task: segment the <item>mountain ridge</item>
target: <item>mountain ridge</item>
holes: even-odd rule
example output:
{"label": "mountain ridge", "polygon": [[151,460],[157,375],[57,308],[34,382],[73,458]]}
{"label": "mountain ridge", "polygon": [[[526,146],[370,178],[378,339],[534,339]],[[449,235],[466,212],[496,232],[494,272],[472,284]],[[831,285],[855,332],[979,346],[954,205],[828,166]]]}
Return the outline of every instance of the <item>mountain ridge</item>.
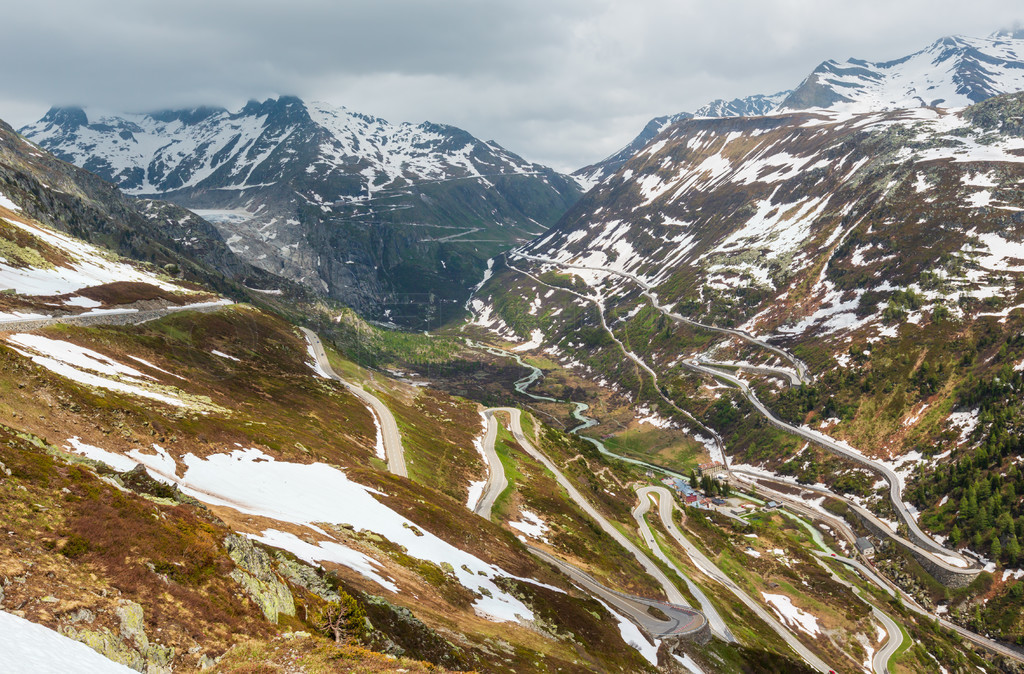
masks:
{"label": "mountain ridge", "polygon": [[[923,106],[964,107],[998,95],[1024,90],[1024,30],[1003,30],[982,38],[955,36],[941,38],[923,49],[903,57],[883,62],[876,62],[855,58],[839,61],[831,59],[820,63],[796,88],[769,95],[756,94],[727,101],[719,99],[702,106],[694,113],[679,113],[657,117],[626,147],[601,161],[577,170],[574,175],[593,184],[611,176],[632,156],[670,124],[692,117],[734,117],[767,115],[809,109],[839,109],[852,113],[888,110]],[[661,124],[655,133],[650,132],[655,123]]]}
{"label": "mountain ridge", "polygon": [[21,128],[22,134],[58,156],[116,183],[133,196],[157,197],[196,211],[215,224],[234,252],[255,265],[345,303],[371,317],[409,325],[436,324],[458,314],[471,286],[482,276],[487,258],[546,229],[581,195],[575,181],[452,126],[430,122],[393,124],[377,117],[287,96],[248,103],[237,112],[210,107],[93,119],[81,108],[53,108],[38,123]]}

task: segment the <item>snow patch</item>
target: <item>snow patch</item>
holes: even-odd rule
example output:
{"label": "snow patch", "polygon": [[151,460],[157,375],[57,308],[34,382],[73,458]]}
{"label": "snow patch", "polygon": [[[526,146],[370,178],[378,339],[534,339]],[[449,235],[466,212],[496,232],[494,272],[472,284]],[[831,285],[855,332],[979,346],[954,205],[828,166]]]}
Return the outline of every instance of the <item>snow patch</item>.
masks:
{"label": "snow patch", "polygon": [[534,329],[531,333],[530,340],[514,347],[510,350],[517,352],[529,351],[538,347],[542,344],[544,336],[543,332],[538,329]]}
{"label": "snow patch", "polygon": [[[299,464],[279,461],[255,448],[241,448],[201,458],[189,453],[180,460],[187,467],[182,477],[176,475],[164,455],[150,456],[134,450],[130,457],[145,465],[152,475],[174,482],[184,493],[210,505],[232,508],[242,513],[308,527],[324,538],[331,538],[319,524],[350,524],[354,529],[371,531],[406,549],[410,556],[439,564],[450,564],[456,580],[478,595],[473,605],[479,615],[496,622],[532,620],[533,612],[519,600],[499,587],[494,581],[501,576],[537,584],[534,580],[513,576],[422,529],[384,504],[385,494],[350,480],[343,471],[323,463]],[[270,527],[255,539],[279,545],[308,561],[335,561],[390,589],[395,584],[382,577],[374,560],[349,549],[336,539],[310,543]],[[118,455],[92,447],[90,456],[109,462]]]}
{"label": "snow patch", "polygon": [[183,289],[150,273],[142,271],[126,263],[117,261],[114,255],[97,247],[46,227],[7,217],[6,221],[47,244],[63,252],[70,260],[67,266],[56,266],[49,268],[25,267],[13,267],[0,261],[0,288],[13,290],[18,294],[32,296],[48,296],[70,294],[85,288],[119,281],[147,283],[169,291],[183,291]]}
{"label": "snow patch", "polygon": [[230,355],[225,353],[218,350],[212,350],[211,353],[219,357],[232,360],[232,361],[241,362],[239,358]]}
{"label": "snow patch", "polygon": [[602,605],[617,621],[620,634],[624,642],[635,649],[650,663],[654,666],[658,665],[657,650],[660,642],[651,643],[635,624],[613,609],[598,597],[591,595],[593,599]]}
{"label": "snow patch", "polygon": [[509,526],[532,538],[548,542],[544,534],[550,529],[547,523],[536,514],[523,508],[520,512],[521,520],[516,522],[509,522]]}
{"label": "snow patch", "polygon": [[106,658],[86,645],[62,635],[55,631],[4,611],[0,611],[0,651],[3,655],[3,660],[18,671],[40,674],[64,674],[71,672],[78,674],[134,674],[135,670]]}
{"label": "snow patch", "polygon": [[788,596],[761,592],[764,598],[787,626],[798,628],[812,636],[816,636],[821,632],[816,617],[793,605],[792,601]]}
{"label": "snow patch", "polygon": [[5,340],[23,348],[11,347],[21,355],[56,374],[81,384],[142,397],[179,407],[194,406],[177,395],[175,390],[145,381],[154,378],[104,355],[74,344],[27,333],[8,335]]}

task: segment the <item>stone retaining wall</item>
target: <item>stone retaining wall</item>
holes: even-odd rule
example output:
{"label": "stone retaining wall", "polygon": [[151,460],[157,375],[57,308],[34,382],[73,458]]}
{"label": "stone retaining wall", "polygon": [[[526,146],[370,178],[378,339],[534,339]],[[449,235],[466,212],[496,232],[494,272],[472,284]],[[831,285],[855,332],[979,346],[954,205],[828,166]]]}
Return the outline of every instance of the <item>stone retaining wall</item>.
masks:
{"label": "stone retaining wall", "polygon": [[970,584],[978,575],[978,569],[965,569],[956,571],[936,564],[933,559],[914,546],[884,530],[879,524],[872,520],[858,515],[858,517],[868,530],[880,538],[892,540],[910,553],[919,564],[931,575],[944,586],[955,589],[964,587]]}
{"label": "stone retaining wall", "polygon": [[712,638],[712,634],[709,622],[705,621],[704,625],[698,630],[686,634],[663,637],[658,637],[664,642],[674,651],[677,649],[677,645],[683,642],[695,643],[699,645],[706,645]]}

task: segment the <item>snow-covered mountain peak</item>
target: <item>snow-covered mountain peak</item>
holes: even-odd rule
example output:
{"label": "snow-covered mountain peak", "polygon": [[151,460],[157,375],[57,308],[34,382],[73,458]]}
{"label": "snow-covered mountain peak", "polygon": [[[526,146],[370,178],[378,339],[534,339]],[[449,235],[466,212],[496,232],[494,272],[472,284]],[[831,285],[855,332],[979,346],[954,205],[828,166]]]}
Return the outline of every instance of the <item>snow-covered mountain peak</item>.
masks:
{"label": "snow-covered mountain peak", "polygon": [[739,117],[764,115],[772,112],[792,93],[790,89],[770,95],[756,95],[743,98],[737,98],[729,101],[722,99],[717,99],[701,107],[694,113],[694,117]]}
{"label": "snow-covered mountain peak", "polygon": [[855,58],[823,61],[796,89],[769,95],[754,95],[729,101],[718,99],[699,108],[694,115],[683,113],[655,118],[628,146],[599,163],[581,168],[574,175],[595,185],[611,176],[669,125],[692,116],[700,118],[745,117],[768,115],[803,110],[833,110],[845,113],[863,113],[921,107],[962,108],[998,95],[1024,90],[1024,29],[998,31],[987,37],[952,36],[941,38],[922,50],[895,60],[876,62]]}
{"label": "snow-covered mountain peak", "polygon": [[[522,250],[533,256],[639,278],[685,302],[694,311],[718,311],[735,321],[770,318],[780,333],[834,334],[848,329],[884,330],[882,299],[895,289],[910,287],[924,271],[943,279],[942,288],[917,289],[936,303],[961,298],[951,311],[972,313],[1018,307],[1014,282],[1007,274],[1024,272],[1019,229],[1022,135],[1020,123],[1024,94],[996,97],[963,110],[920,107],[853,114],[839,110],[800,111],[737,119],[691,119],[667,129],[588,195],[554,229]],[[816,310],[799,320],[808,305],[787,307],[788,315],[766,304],[758,315],[750,297],[787,299],[796,279],[809,279]],[[813,270],[823,259],[828,261],[827,273]],[[945,264],[953,258],[964,260],[960,267]],[[599,282],[602,273],[588,272]]]}
{"label": "snow-covered mountain peak", "polygon": [[308,104],[294,96],[250,102],[236,113],[213,107],[118,115],[78,108],[53,108],[40,121],[21,130],[24,135],[63,158],[91,170],[136,195],[162,194],[188,188],[240,189],[282,180],[301,152],[299,146],[317,146],[316,169],[327,171],[356,166],[364,177],[363,195],[398,181],[436,180],[469,176],[534,172],[536,167],[494,144],[484,144],[459,128],[430,122],[393,124],[383,119],[320,102]]}
{"label": "snow-covered mountain peak", "polygon": [[1000,94],[1024,90],[1024,41],[1020,32],[998,33],[988,37],[949,36],[940,39],[920,51],[898,59],[882,62],[874,62],[853,58],[841,62],[833,60],[825,61],[788,97],[779,106],[779,111],[815,108],[833,108],[859,112],[926,106],[953,108],[964,107]]}

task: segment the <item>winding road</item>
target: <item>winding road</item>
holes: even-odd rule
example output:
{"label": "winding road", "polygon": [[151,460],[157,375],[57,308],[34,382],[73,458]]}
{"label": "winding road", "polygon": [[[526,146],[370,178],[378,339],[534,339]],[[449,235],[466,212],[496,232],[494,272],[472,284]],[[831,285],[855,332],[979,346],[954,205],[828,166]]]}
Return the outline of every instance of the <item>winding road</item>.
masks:
{"label": "winding road", "polygon": [[[495,415],[500,412],[509,414],[511,432],[522,449],[530,456],[545,466],[574,502],[608,534],[633,555],[649,575],[659,582],[669,602],[664,602],[642,598],[611,590],[580,569],[537,548],[527,545],[530,552],[556,566],[589,591],[619,608],[635,623],[655,638],[676,635],[683,635],[698,631],[708,624],[708,620],[702,612],[692,609],[680,591],[660,568],[616,528],[587,500],[552,462],[529,442],[522,431],[520,410],[516,408],[488,408],[484,413],[489,422],[483,448],[488,460],[490,477],[483,497],[474,512],[483,516],[485,508],[488,516],[494,501],[507,485],[503,468],[494,448],[497,421]],[[671,618],[667,622],[657,618],[646,609],[654,606]],[[492,481],[497,474],[501,477]],[[717,633],[712,625],[712,633]]]}
{"label": "winding road", "polygon": [[369,407],[378,419],[389,472],[404,477],[408,475],[401,438],[395,417],[384,403],[361,387],[338,376],[331,366],[321,341],[314,331],[300,327],[309,344],[310,350],[320,368],[333,379],[339,382]]}
{"label": "winding road", "polygon": [[796,372],[790,369],[756,365],[740,362],[713,361],[703,358],[698,358],[701,363],[719,368],[727,369],[731,368],[762,375],[781,377],[787,380],[791,386],[798,386],[804,383]]}
{"label": "winding road", "polygon": [[[795,381],[788,370],[758,366],[759,370],[771,370],[763,374],[776,374],[788,377],[792,383],[804,383],[808,381],[806,364],[779,348],[757,339],[744,332],[702,324],[670,311],[659,303],[645,282],[631,274],[600,268],[566,264],[553,259],[514,253],[510,255],[563,267],[580,268],[618,275],[629,279],[638,284],[655,307],[670,317],[681,322],[711,330],[740,337],[749,342],[763,347],[782,357],[793,365],[796,369],[797,376]],[[898,593],[903,597],[906,606],[918,613],[937,620],[943,626],[956,632],[972,643],[991,652],[1024,663],[1024,651],[1012,646],[994,641],[959,626],[939,616],[931,614],[915,603],[913,599],[887,581],[884,581],[862,564],[856,567],[861,571],[868,580],[891,594]],[[843,454],[847,455],[854,454],[850,457],[870,468],[877,466],[881,469],[887,469],[887,467],[872,462],[861,455],[853,453],[825,436],[809,432],[814,438],[805,436],[801,429],[789,426],[783,422],[778,421],[786,426],[783,430],[790,430],[819,444],[819,437],[829,441]],[[890,497],[896,496],[894,506],[899,511],[909,516],[904,503],[902,503],[898,478],[890,470],[886,480],[890,486]],[[732,379],[741,391],[749,391],[749,386],[727,373],[697,364],[692,362],[692,368],[696,371],[701,371],[705,374],[726,379]],[[928,554],[933,550],[942,555],[950,555],[951,551],[943,547],[919,530],[916,522],[909,518],[914,526],[908,525],[908,530],[912,532],[916,531],[923,538],[923,542],[930,550],[921,552]],[[603,308],[598,300],[576,293],[571,293],[577,296],[595,303],[599,309],[603,326],[615,340],[615,337],[604,321]],[[936,563],[956,572],[961,573],[965,572],[972,573],[976,570],[968,570],[946,563],[943,559],[932,556]],[[838,526],[839,520],[832,520],[838,531],[848,531],[853,541],[853,534],[846,523],[842,521],[842,526]],[[754,407],[760,410],[770,420],[776,419],[758,400]],[[748,597],[748,607],[760,615],[763,610]],[[539,280],[533,274],[511,267],[527,275],[546,286],[553,287]],[[630,353],[620,342],[616,340],[624,352],[634,360],[638,360],[636,356]],[[808,515],[818,519],[824,519],[820,514],[812,511],[808,508]],[[644,364],[644,369],[652,374],[656,382],[656,376],[650,368]],[[772,625],[773,616],[769,616],[767,622]],[[786,499],[789,505],[795,503],[790,499]],[[758,371],[753,368],[745,367],[743,369]],[[714,364],[705,361],[706,366]],[[738,364],[727,364],[735,367]],[[727,460],[725,467],[729,468]],[[959,556],[953,553],[954,558]],[[708,566],[713,569],[713,565]],[[725,455],[723,450],[723,459]]]}
{"label": "winding road", "polygon": [[[888,537],[900,546],[927,557],[933,563],[949,573],[972,577],[980,573],[981,569],[960,567],[950,563],[941,555],[934,554],[929,550],[922,548],[912,541],[892,531],[888,524],[881,520],[873,513],[854,502],[832,492],[799,484],[800,489],[840,500],[859,517],[870,522],[876,528],[887,533]],[[765,486],[763,482],[774,482],[765,476],[739,468],[733,468],[732,475],[748,482],[755,482],[762,493],[770,493],[773,499],[783,503],[792,510],[814,519],[822,520],[842,533],[849,542],[853,543],[856,537],[849,525],[838,518],[830,518],[790,495]]]}
{"label": "winding road", "polygon": [[211,301],[181,305],[174,305],[156,309],[147,309],[143,310],[129,309],[93,310],[81,314],[53,317],[29,317],[0,321],[0,332],[16,331],[32,331],[59,324],[78,325],[133,325],[143,323],[183,311],[194,311],[202,313],[215,311],[235,303],[227,298]]}
{"label": "winding road", "polygon": [[[697,322],[675,313],[660,304],[647,284],[632,274],[602,268],[567,264],[548,258],[512,253],[514,256],[564,267],[585,269],[618,275],[631,280],[639,286],[655,308],[667,316],[680,322],[734,336],[767,349],[791,363],[796,368],[796,378],[789,370],[762,366],[747,366],[743,364],[684,361],[683,365],[693,371],[719,378],[735,386],[768,421],[782,430],[793,433],[829,450],[849,458],[882,475],[890,488],[890,499],[899,517],[906,525],[910,536],[917,540],[916,544],[889,532],[888,526],[881,529],[899,542],[913,547],[941,567],[958,574],[976,574],[982,570],[975,568],[964,568],[947,562],[943,555],[970,565],[969,560],[939,544],[919,528],[902,499],[902,489],[898,477],[891,469],[841,445],[823,434],[789,425],[774,416],[757,398],[746,383],[726,371],[707,366],[729,366],[758,373],[787,377],[793,385],[809,382],[806,365],[787,352],[741,331],[716,327]],[[1020,661],[1023,657],[1021,651],[971,632],[940,617],[929,614],[911,601],[909,605],[913,610],[939,620],[942,625],[955,631],[971,642],[992,652]],[[649,373],[657,386],[657,375],[644,361],[628,350],[607,326],[601,302],[597,299],[577,293],[571,293],[583,299],[593,302],[598,308],[602,326],[627,356]],[[887,663],[883,666],[880,660],[883,656],[878,653],[873,664],[877,671],[887,671]],[[895,638],[890,638],[883,652],[895,651],[899,646]],[[865,574],[871,582],[878,582],[878,576]],[[541,283],[533,274],[516,269]],[[886,584],[879,584],[888,592],[894,591]],[[867,511],[848,502],[853,507],[875,517]],[[891,626],[882,621],[892,636]],[[728,471],[728,461],[723,461]],[[722,455],[725,460],[724,445]]]}
{"label": "winding road", "polygon": [[684,549],[694,565],[709,577],[723,585],[757,616],[767,624],[808,664],[822,672],[830,672],[831,668],[801,642],[769,611],[758,603],[721,570],[691,542],[680,531],[673,520],[672,511],[677,506],[675,500],[667,488],[658,486],[648,486],[637,490],[638,497],[643,501],[648,500],[650,494],[657,494],[659,505],[658,512],[664,527],[678,544]]}
{"label": "winding road", "polygon": [[642,538],[654,555],[670,568],[686,583],[689,590],[699,602],[702,610],[707,617],[713,633],[726,641],[736,643],[735,637],[717,610],[698,585],[691,580],[664,552],[658,544],[645,518],[646,513],[650,510],[651,500],[645,496],[651,491],[639,492],[655,488],[644,488],[638,492],[639,502],[632,514],[638,526]]}
{"label": "winding road", "polygon": [[699,428],[713,439],[722,458],[722,462],[728,467],[724,442],[718,433],[697,420],[691,413],[680,407],[669,397],[662,390],[658,382],[658,374],[644,360],[627,348],[625,344],[618,338],[607,324],[603,305],[599,298],[581,294],[565,288],[548,284],[528,272],[509,265],[509,268],[527,276],[536,282],[547,287],[566,292],[586,301],[593,303],[598,311],[599,319],[603,328],[624,354],[628,358],[650,375],[660,398],[675,410],[689,419]]}
{"label": "winding road", "polygon": [[[886,640],[878,651],[873,653],[871,661],[871,668],[875,674],[890,674],[888,663],[893,654],[904,644],[904,634],[900,627],[887,615],[871,602],[866,599],[860,589],[839,576],[819,559],[818,563],[829,573],[834,581],[843,585],[848,588],[862,600],[871,610],[872,616],[881,623],[886,633]],[[853,565],[860,565],[853,560],[839,557],[833,554],[826,554],[819,551],[814,551],[820,558],[832,558]]]}
{"label": "winding road", "polygon": [[886,614],[872,605],[872,614],[883,626],[887,633],[888,637],[883,647],[876,652],[872,659],[872,667],[876,674],[890,674],[888,663],[890,659],[902,645],[904,641],[903,633],[899,626]]}
{"label": "winding road", "polygon": [[[797,435],[827,450],[852,460],[881,475],[888,484],[890,500],[898,517],[907,527],[908,533],[913,542],[905,541],[939,565],[955,573],[976,575],[982,570],[977,568],[970,569],[952,565],[939,555],[961,560],[965,564],[970,564],[962,555],[942,546],[920,529],[902,498],[902,488],[899,478],[894,471],[884,464],[874,461],[818,432],[786,423],[774,415],[757,397],[746,382],[726,372],[699,364],[695,361],[682,361],[689,369],[721,379],[738,388],[742,394],[769,423],[781,430]],[[884,527],[882,531],[888,531],[888,527]],[[867,510],[857,507],[858,511]]]}
{"label": "winding road", "polygon": [[[682,636],[700,631],[708,622],[704,614],[691,608],[625,594],[608,588],[582,570],[538,548],[528,545],[527,549],[537,557],[553,565],[591,594],[604,600],[626,614],[627,617],[649,635],[657,639],[673,636]],[[669,620],[662,620],[648,609],[654,608],[667,616]]]}
{"label": "winding road", "polygon": [[[868,581],[892,596],[900,595],[905,607],[921,615],[937,621],[945,628],[955,631],[966,640],[983,649],[1019,662],[1024,662],[1024,650],[987,638],[960,626],[939,615],[931,613],[922,607],[909,595],[892,582],[875,572],[873,567],[860,561],[838,555],[833,558],[830,552],[827,556],[855,569]],[[770,493],[774,499],[784,503],[788,509],[805,516],[813,521],[821,521],[829,525],[851,544],[857,536],[844,520],[825,515],[788,495],[765,487],[759,482],[758,487],[762,493]],[[827,553],[815,553],[824,558]],[[801,489],[810,489],[802,485]],[[757,476],[763,480],[764,476]]]}
{"label": "winding road", "polygon": [[488,475],[481,498],[474,509],[474,513],[489,520],[491,516],[491,511],[497,498],[509,485],[504,471],[504,467],[497,454],[495,446],[498,422],[494,415],[495,410],[487,408],[484,412],[487,422],[487,428],[483,443],[483,448],[488,468]]}
{"label": "winding road", "polygon": [[[946,556],[970,566],[971,562],[956,552],[944,547],[922,531],[902,499],[902,487],[898,477],[888,466],[872,460],[820,433],[788,424],[775,416],[756,396],[746,383],[730,373],[692,360],[684,360],[681,364],[689,370],[721,379],[736,387],[767,421],[781,430],[795,434],[828,450],[850,459],[881,475],[889,485],[890,498],[897,516],[905,525],[918,550],[943,567],[957,573],[977,574],[982,570],[977,568],[964,569],[941,558]],[[798,382],[808,381],[806,364],[788,352],[741,331],[702,324],[675,313],[659,303],[649,285],[633,274],[604,268],[563,263],[553,259],[516,253],[510,253],[517,257],[562,267],[582,269],[617,275],[630,280],[639,286],[655,308],[672,319],[709,330],[742,338],[751,343],[765,348],[789,361],[796,369]],[[603,309],[600,302],[592,298],[574,293],[595,303],[599,309],[602,325],[628,356],[651,374],[657,384],[657,377],[653,370],[637,356],[626,349],[605,323]],[[722,461],[729,470],[728,461]],[[777,370],[774,368],[760,368],[766,370]]]}
{"label": "winding road", "polygon": [[632,554],[645,571],[657,581],[670,603],[682,606],[689,606],[684,596],[658,565],[607,520],[577,489],[555,464],[545,455],[534,447],[524,435],[521,425],[521,411],[515,407],[489,408],[490,413],[499,412],[507,412],[510,416],[511,432],[522,449],[535,460],[539,462],[548,470],[577,506],[581,508],[601,529]]}
{"label": "winding road", "polygon": [[[936,620],[944,627],[960,634],[963,638],[980,647],[988,651],[1014,660],[1020,662],[1024,662],[1024,651],[1008,645],[1001,643],[992,640],[970,631],[941,617],[930,613],[916,604],[912,598],[887,580],[881,578],[868,567],[855,561],[836,557],[841,561],[855,568],[862,573],[866,579],[879,587],[891,595],[898,593],[904,600],[904,605],[910,609],[920,614]],[[704,567],[712,574],[716,572],[722,576],[719,580],[728,588],[733,591],[739,599],[768,624],[799,653],[804,654],[800,649],[807,649],[776,620],[774,616],[768,613],[760,605],[756,603],[733,583],[728,577],[708,561]],[[829,518],[782,494],[778,494],[776,499],[786,502],[795,512],[802,512],[813,519],[825,521],[835,527],[837,531],[844,533],[851,543],[855,539],[855,535],[845,521],[835,518]],[[785,354],[779,354],[784,356],[790,362],[795,364],[801,376],[796,377],[798,382],[806,377],[806,367],[798,360]],[[769,374],[787,376],[793,381],[792,377],[787,370],[783,370],[775,368],[765,368],[758,365],[758,369],[769,370],[771,371],[762,373]],[[675,539],[686,549],[689,555],[691,549],[700,554],[683,536],[672,534]],[[713,370],[710,368],[704,368],[694,363],[694,368],[700,368],[704,370],[704,374],[708,374],[712,376],[723,376],[728,377],[731,376],[718,370]],[[722,330],[712,326],[708,326],[691,321],[684,317],[678,316],[679,320],[713,330]],[[593,302],[598,305],[599,310],[603,309],[595,298],[581,295],[578,293],[571,293],[581,298]],[[526,256],[519,256],[546,262],[560,265],[563,264],[553,260]],[[533,275],[521,270],[511,267],[514,269],[529,276],[543,285],[550,287],[555,287],[542,282]],[[777,347],[761,344],[774,352],[778,353]],[[947,565],[952,570],[954,569],[959,572],[966,571],[958,567]],[[883,656],[876,655],[876,661],[872,666],[879,666],[880,664],[877,659]],[[630,355],[623,345],[619,342],[620,346],[624,352]],[[899,645],[895,645],[895,639],[893,639],[893,649],[897,649]],[[943,549],[942,554],[949,554],[948,549]],[[645,367],[646,371],[654,373],[649,367]],[[604,323],[603,316],[603,311],[601,311],[602,324]],[[741,390],[747,387],[742,382]],[[606,324],[604,326],[607,331],[611,333]],[[831,495],[846,501],[833,493]],[[946,564],[941,560],[935,560],[939,563]],[[823,665],[819,659],[817,666]],[[674,526],[668,530],[672,533]],[[732,331],[724,330],[726,332],[732,334]],[[734,377],[732,377],[736,382],[740,381]],[[890,626],[886,625],[887,630],[890,630]],[[808,652],[811,657],[815,657],[813,654]],[[752,370],[754,368],[741,368]],[[705,362],[710,366],[712,363]],[[860,459],[864,458],[857,454]],[[598,271],[609,271],[603,269]],[[628,277],[629,275],[619,274]],[[749,337],[744,334],[744,338]],[[563,287],[558,289],[565,290]],[[737,364],[728,364],[734,366]]]}
{"label": "winding road", "polygon": [[798,382],[806,383],[810,381],[807,375],[807,365],[787,351],[769,343],[741,330],[713,326],[699,322],[671,311],[668,307],[660,303],[650,285],[635,275],[627,272],[605,268],[565,263],[551,258],[539,257],[511,251],[509,255],[562,267],[580,269],[615,275],[628,279],[641,288],[641,292],[651,302],[655,309],[668,317],[685,324],[737,337],[751,344],[768,350],[794,365]]}

